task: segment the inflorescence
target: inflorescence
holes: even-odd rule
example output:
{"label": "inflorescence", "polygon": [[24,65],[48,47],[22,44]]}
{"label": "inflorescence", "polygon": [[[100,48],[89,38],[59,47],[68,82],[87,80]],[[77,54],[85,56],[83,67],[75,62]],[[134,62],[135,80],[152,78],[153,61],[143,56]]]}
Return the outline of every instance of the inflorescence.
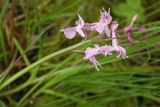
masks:
{"label": "inflorescence", "polygon": [[[99,72],[98,66],[102,67],[98,61],[96,60],[96,56],[99,55],[104,55],[105,57],[108,56],[112,55],[114,51],[118,54],[117,57],[121,57],[124,59],[129,57],[126,54],[126,49],[123,47],[119,45],[117,37],[118,31],[118,25],[119,25],[117,21],[113,21],[112,17],[110,14],[110,9],[107,11],[103,9],[100,12],[100,17],[98,22],[90,23],[85,23],[82,17],[78,14],[77,14],[79,19],[76,22],[76,26],[74,27],[70,27],[60,30],[62,33],[63,31],[67,39],[73,39],[76,35],[77,32],[85,41],[87,39],[87,35],[86,31],[95,31],[99,33],[101,35],[106,35],[107,37],[112,39],[112,45],[108,45],[100,46],[96,44],[91,49],[90,47],[86,49],[84,53],[85,55],[84,59],[89,61],[90,63],[94,65],[94,66]],[[137,19],[137,15],[134,15],[133,17],[130,25],[124,28],[124,34],[128,37],[128,41],[132,44],[135,44],[135,42],[132,37],[132,31],[136,31],[134,30],[140,31],[145,29],[142,27],[135,27],[133,26],[135,22]]]}

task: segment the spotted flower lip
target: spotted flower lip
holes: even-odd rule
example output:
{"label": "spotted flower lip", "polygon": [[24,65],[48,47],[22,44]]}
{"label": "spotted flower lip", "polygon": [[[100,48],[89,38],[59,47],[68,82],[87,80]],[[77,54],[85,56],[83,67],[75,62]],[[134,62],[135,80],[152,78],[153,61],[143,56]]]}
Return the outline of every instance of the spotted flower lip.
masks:
{"label": "spotted flower lip", "polygon": [[63,29],[59,30],[62,32],[64,32],[65,36],[69,39],[73,39],[75,36],[77,32],[81,37],[85,38],[87,36],[84,31],[84,27],[85,23],[81,16],[77,13],[79,20],[76,21],[76,26],[74,27],[70,27]]}
{"label": "spotted flower lip", "polygon": [[110,8],[108,9],[108,13],[103,7],[102,10],[100,10],[101,15],[99,21],[103,22],[107,24],[110,24],[112,20],[112,16],[110,14]]}
{"label": "spotted flower lip", "polygon": [[95,56],[99,54],[99,49],[95,48],[87,48],[85,51],[85,55],[84,59],[89,61],[92,65],[93,64],[97,71],[99,71],[98,67],[99,65],[102,69],[102,67],[98,61],[97,61],[95,57],[97,57]]}

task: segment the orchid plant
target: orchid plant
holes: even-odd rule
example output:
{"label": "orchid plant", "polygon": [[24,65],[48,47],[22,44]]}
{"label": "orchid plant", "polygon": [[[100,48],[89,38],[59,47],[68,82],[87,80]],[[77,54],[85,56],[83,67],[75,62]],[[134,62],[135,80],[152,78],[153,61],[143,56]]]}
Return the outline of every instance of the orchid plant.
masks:
{"label": "orchid plant", "polygon": [[[75,27],[71,27],[60,30],[60,31],[65,33],[63,34],[69,39],[73,39],[77,33],[83,38],[87,39],[87,36],[86,31],[95,31],[99,33],[99,34],[112,39],[112,45],[108,45],[100,46],[97,44],[92,48],[88,48],[84,51],[84,55],[85,55],[84,59],[89,61],[96,69],[98,72],[99,70],[98,66],[102,67],[98,61],[96,60],[96,56],[100,55],[104,55],[105,57],[113,54],[114,51],[118,54],[117,57],[121,57],[124,59],[128,58],[128,56],[126,54],[126,49],[123,47],[119,45],[118,39],[117,37],[118,33],[118,29],[119,23],[113,20],[112,21],[112,17],[110,14],[110,7],[107,12],[105,9],[100,10],[100,17],[98,22],[90,23],[85,23],[82,17],[78,14],[77,14],[79,19],[76,21],[76,25]],[[142,27],[133,27],[134,24],[137,19],[138,15],[134,15],[133,17],[130,25],[124,28],[124,34],[128,37],[128,41],[133,44],[135,44],[134,40],[132,38],[132,31],[136,30],[139,31],[144,30],[144,28]]]}

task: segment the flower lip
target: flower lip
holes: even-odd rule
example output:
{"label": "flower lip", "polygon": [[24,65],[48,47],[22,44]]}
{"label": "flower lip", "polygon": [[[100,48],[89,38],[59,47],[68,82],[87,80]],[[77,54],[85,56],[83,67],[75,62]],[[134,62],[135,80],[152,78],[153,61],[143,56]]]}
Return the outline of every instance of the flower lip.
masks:
{"label": "flower lip", "polygon": [[[98,47],[100,46],[97,45],[97,48],[87,48],[85,51],[85,55],[84,59],[87,60],[92,64],[93,64],[97,71],[99,71],[98,67],[96,66],[98,66],[102,67],[98,61],[97,61],[95,57],[97,57],[95,56],[99,54],[99,48]],[[96,45],[95,44],[95,46],[96,46]]]}

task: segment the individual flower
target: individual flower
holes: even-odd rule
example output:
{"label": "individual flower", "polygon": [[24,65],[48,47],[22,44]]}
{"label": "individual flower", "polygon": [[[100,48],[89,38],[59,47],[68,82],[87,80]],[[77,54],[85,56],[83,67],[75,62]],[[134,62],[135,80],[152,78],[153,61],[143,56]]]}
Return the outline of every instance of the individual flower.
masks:
{"label": "individual flower", "polygon": [[128,41],[132,44],[135,44],[135,42],[132,37],[132,31],[134,30],[133,25],[135,22],[138,16],[137,14],[135,15],[134,15],[130,24],[130,25],[124,28],[124,34],[128,37]]}
{"label": "individual flower", "polygon": [[136,30],[137,31],[141,31],[145,30],[145,28],[141,26],[139,27],[133,27],[134,24],[137,19],[138,15],[137,14],[133,16],[132,20],[130,25],[124,28],[124,34],[128,37],[128,41],[132,44],[135,44],[135,42],[132,37],[132,31]]}
{"label": "individual flower", "polygon": [[112,20],[112,16],[110,14],[110,10],[109,8],[108,12],[103,9],[104,10],[100,11],[101,15],[100,16],[99,22],[91,23],[92,24],[87,24],[85,25],[85,29],[93,31],[94,30],[98,32],[100,34],[104,35],[105,34],[109,37],[110,37],[110,33],[109,24],[110,24]]}
{"label": "individual flower", "polygon": [[113,21],[110,27],[111,29],[112,43],[112,47],[114,52],[115,51],[118,53],[117,57],[122,57],[123,59],[128,58],[126,54],[126,49],[118,45],[118,39],[117,41],[116,31],[118,27],[118,23],[115,21]]}
{"label": "individual flower", "polygon": [[95,48],[87,48],[85,51],[85,58],[83,59],[87,60],[92,64],[93,64],[97,71],[99,71],[98,66],[102,67],[98,61],[96,59],[96,55],[100,54],[99,53],[99,49]]}
{"label": "individual flower", "polygon": [[69,39],[73,39],[75,36],[77,32],[81,37],[85,38],[88,36],[85,34],[84,27],[85,23],[81,16],[78,14],[77,13],[79,20],[76,21],[76,26],[75,27],[71,27],[60,30],[62,32],[64,32],[65,36]]}

